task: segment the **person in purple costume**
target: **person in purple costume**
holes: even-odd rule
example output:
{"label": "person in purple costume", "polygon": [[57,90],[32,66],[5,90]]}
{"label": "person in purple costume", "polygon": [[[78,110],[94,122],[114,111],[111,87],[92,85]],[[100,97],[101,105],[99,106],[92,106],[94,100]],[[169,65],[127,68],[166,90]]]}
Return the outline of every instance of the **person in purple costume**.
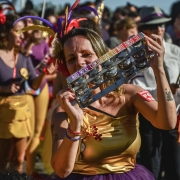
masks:
{"label": "person in purple costume", "polygon": [[28,78],[28,82],[33,89],[38,89],[46,77],[42,73],[38,76],[36,76],[35,70],[32,64],[30,56],[29,58],[20,53],[22,41],[24,37],[23,34],[18,34],[17,31],[24,27],[24,21],[19,21],[16,25],[12,26],[14,21],[20,17],[14,14],[9,14],[5,15],[1,14],[0,29],[0,167],[1,171],[7,168],[13,169],[21,172],[24,160],[26,144],[27,144],[27,139],[31,136],[32,132],[30,124],[30,113],[26,94],[25,90],[24,81]]}
{"label": "person in purple costume", "polygon": [[[35,160],[37,152],[37,149],[40,143],[40,138],[43,126],[45,121],[48,108],[49,100],[49,90],[48,81],[52,79],[55,75],[45,74],[46,78],[46,82],[45,80],[42,85],[38,90],[39,91],[34,91],[30,88],[28,84],[26,82],[27,94],[29,94],[28,99],[29,104],[31,113],[32,114],[31,119],[31,125],[33,133],[28,143],[26,153],[26,170],[29,175],[34,175]],[[33,66],[35,67],[41,63],[45,57],[45,55],[49,53],[49,47],[47,43],[43,38],[42,33],[42,31],[36,30],[29,31],[25,32],[25,39],[23,48],[23,52],[26,56],[30,56],[32,59]],[[39,22],[30,18],[29,18],[25,20],[24,21],[26,25],[40,24],[39,23]],[[41,72],[40,68],[36,68],[36,72],[37,76]],[[26,15],[30,15],[32,14],[34,15],[32,11],[28,11],[30,12],[25,12]]]}

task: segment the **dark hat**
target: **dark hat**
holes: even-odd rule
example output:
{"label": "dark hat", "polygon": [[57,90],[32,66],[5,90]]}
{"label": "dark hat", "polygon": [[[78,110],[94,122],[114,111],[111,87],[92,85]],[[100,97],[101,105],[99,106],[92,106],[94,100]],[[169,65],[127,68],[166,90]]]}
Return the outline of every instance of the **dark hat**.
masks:
{"label": "dark hat", "polygon": [[160,8],[156,6],[151,6],[153,7],[144,7],[140,10],[139,14],[141,19],[138,23],[138,26],[147,25],[152,25],[164,23],[168,22],[172,19],[171,18],[167,18],[164,14],[160,9]]}

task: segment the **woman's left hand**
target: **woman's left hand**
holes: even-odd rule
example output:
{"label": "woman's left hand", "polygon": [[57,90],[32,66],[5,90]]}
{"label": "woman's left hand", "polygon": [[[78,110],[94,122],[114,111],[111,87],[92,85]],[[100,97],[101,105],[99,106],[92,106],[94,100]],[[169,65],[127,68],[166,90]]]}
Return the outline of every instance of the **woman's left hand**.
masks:
{"label": "woman's left hand", "polygon": [[153,58],[151,58],[150,63],[150,65],[154,71],[154,72],[162,70],[164,70],[163,63],[164,59],[164,55],[165,51],[163,44],[163,40],[162,37],[154,34],[150,34],[152,35],[150,37],[146,37],[147,41],[147,43],[149,50],[154,52],[155,54]]}
{"label": "woman's left hand", "polygon": [[54,65],[54,63],[51,63],[51,64],[47,66],[47,70],[48,74],[52,74],[56,72],[57,68],[57,64]]}

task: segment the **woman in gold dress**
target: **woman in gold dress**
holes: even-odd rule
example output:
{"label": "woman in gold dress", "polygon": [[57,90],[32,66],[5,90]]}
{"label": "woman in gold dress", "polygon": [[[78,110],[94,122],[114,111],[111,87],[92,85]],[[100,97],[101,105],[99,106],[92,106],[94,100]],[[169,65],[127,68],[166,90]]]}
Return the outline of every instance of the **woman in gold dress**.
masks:
{"label": "woman in gold dress", "polygon": [[[143,166],[136,164],[136,156],[141,144],[139,130],[138,111],[142,114],[156,127],[160,129],[173,129],[176,124],[176,109],[172,94],[163,69],[164,51],[162,40],[158,35],[151,34],[151,37],[146,37],[148,48],[152,50],[155,54],[150,63],[156,77],[158,91],[158,104],[148,92],[137,86],[130,84],[123,84],[116,90],[92,103],[90,106],[81,109],[78,104],[70,104],[75,99],[75,95],[70,89],[65,89],[59,92],[56,96],[60,105],[54,110],[51,121],[51,127],[53,139],[52,150],[52,158],[51,162],[54,172],[48,179],[58,180],[62,179],[71,180],[127,180],[155,180],[152,174]],[[69,17],[66,13],[65,23],[59,28],[55,37],[53,54],[55,59],[61,62],[60,70],[64,74],[71,75],[108,52],[108,50],[102,38],[94,31],[84,28],[79,28],[77,19],[73,21],[70,15],[72,9],[76,7],[79,1],[77,0],[69,11]],[[93,90],[94,95],[101,91],[100,87]],[[93,88],[93,84],[89,83],[88,86]],[[56,31],[54,27],[51,28]]]}

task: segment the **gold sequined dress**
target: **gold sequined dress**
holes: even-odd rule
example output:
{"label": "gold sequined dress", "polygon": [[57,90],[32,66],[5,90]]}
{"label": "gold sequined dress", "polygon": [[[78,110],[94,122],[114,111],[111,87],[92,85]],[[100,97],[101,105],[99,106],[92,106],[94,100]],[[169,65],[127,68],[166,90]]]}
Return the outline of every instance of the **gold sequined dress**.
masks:
{"label": "gold sequined dress", "polygon": [[135,167],[136,161],[136,155],[140,147],[141,139],[140,141],[139,126],[138,115],[130,114],[120,117],[114,117],[106,115],[100,112],[95,111],[90,109],[84,109],[84,117],[82,130],[83,132],[83,139],[79,143],[78,153],[76,159],[73,171],[73,173],[83,174],[90,175],[100,174],[115,173],[122,173],[127,172],[131,170]]}

